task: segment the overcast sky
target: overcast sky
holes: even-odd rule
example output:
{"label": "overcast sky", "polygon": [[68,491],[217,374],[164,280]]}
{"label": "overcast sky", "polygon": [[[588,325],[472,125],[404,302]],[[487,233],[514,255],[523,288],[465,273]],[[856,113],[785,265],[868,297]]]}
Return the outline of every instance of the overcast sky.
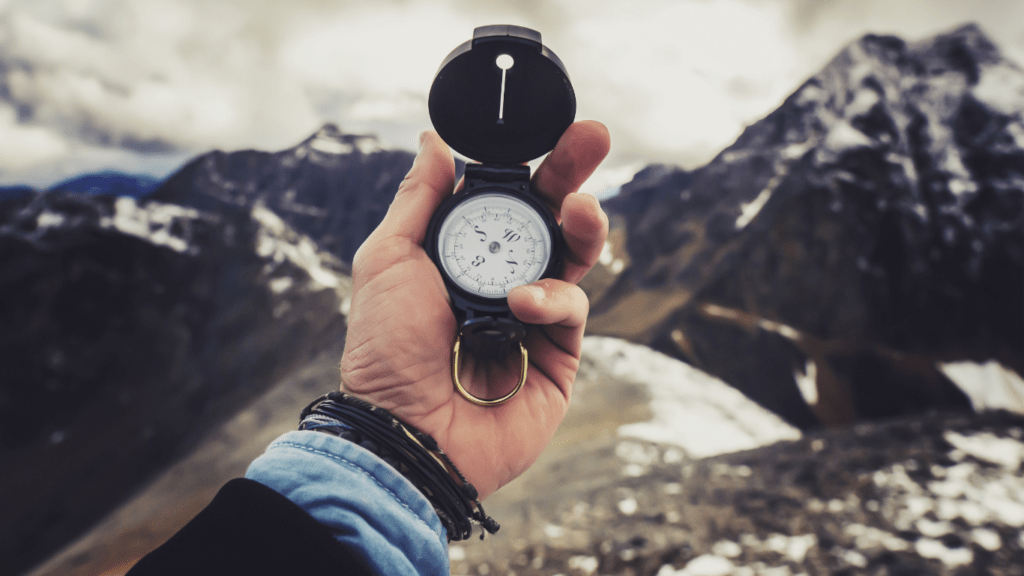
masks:
{"label": "overcast sky", "polygon": [[867,32],[894,33],[913,41],[974,20],[1016,61],[1024,63],[1024,0],[631,0],[529,0],[497,2],[474,0],[346,0],[0,0],[0,185],[27,183],[44,186],[81,172],[110,168],[162,176],[191,156],[214,148],[279,150],[296,144],[329,120],[347,132],[378,133],[387,147],[412,149],[416,133],[430,127],[425,101],[433,75],[448,51],[471,37],[474,26],[497,23],[519,24],[542,31],[545,43],[565,62],[577,92],[579,119],[599,119],[612,129],[613,153],[591,190],[624,181],[647,162],[665,162],[696,168],[733,141],[744,126],[764,116],[847,44]]}

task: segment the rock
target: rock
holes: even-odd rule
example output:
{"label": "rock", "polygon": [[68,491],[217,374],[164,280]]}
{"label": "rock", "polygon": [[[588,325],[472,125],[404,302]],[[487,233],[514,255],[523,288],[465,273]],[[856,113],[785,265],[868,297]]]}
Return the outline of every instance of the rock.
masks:
{"label": "rock", "polygon": [[0,469],[17,472],[0,477],[0,554],[7,570],[18,573],[84,529],[159,470],[194,446],[211,428],[328,345],[343,340],[350,282],[341,263],[292,230],[259,202],[246,211],[215,213],[155,201],[139,204],[132,198],[74,196],[62,193],[35,194],[0,206],[0,289],[8,303],[0,314],[0,359],[6,376],[0,386]]}
{"label": "rock", "polygon": [[[797,426],[834,425],[932,409],[968,410],[971,402],[942,372],[940,363],[994,360],[1022,375],[1024,369],[1024,191],[1024,71],[1004,57],[976,26],[969,26],[917,43],[870,34],[846,49],[767,117],[751,126],[708,165],[691,172],[659,166],[645,170],[604,206],[621,225],[625,246],[610,246],[613,258],[630,264],[595,287],[588,328],[597,333],[629,338],[673,354],[723,379]],[[801,394],[796,381],[810,369],[818,378],[812,394]],[[800,398],[817,397],[810,410]]]}

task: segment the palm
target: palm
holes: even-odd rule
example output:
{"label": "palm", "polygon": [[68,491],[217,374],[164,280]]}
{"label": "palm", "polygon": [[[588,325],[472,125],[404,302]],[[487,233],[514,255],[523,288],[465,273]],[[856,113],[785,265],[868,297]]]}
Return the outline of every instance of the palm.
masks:
{"label": "palm", "polygon": [[[577,365],[577,358],[555,347],[539,327],[533,329],[526,343],[532,359],[526,385],[515,400],[491,409],[466,402],[452,388],[450,359],[457,326],[437,270],[419,246],[404,246],[397,249],[391,264],[361,285],[354,298],[342,378],[348,389],[387,409],[406,422],[433,435],[454,459],[461,470],[478,484],[484,484],[478,468],[488,470],[486,476],[493,476],[494,485],[477,485],[482,494],[492,492],[516,476],[535,460],[563,417],[569,403],[565,393],[573,376],[565,369]],[[492,363],[476,364],[471,356],[465,359],[462,373],[465,384],[485,397],[485,383],[507,383],[517,378],[514,358],[508,367]],[[390,346],[373,346],[377,339],[391,340]],[[546,374],[559,373],[562,382],[553,382]]]}
{"label": "palm", "polygon": [[[468,403],[452,389],[451,356],[457,328],[439,272],[420,245],[428,217],[443,196],[450,193],[452,176],[432,165],[424,177],[436,179],[429,186],[439,197],[424,203],[424,193],[415,191],[414,168],[385,220],[357,253],[353,266],[354,293],[342,367],[343,388],[391,411],[402,420],[432,435],[484,497],[520,474],[537,458],[565,415],[578,362],[586,311],[585,296],[572,284],[591,266],[604,240],[604,230],[583,244],[573,242],[569,222],[565,223],[571,252],[564,280],[544,280],[539,283],[552,297],[536,301],[527,290],[519,289],[508,296],[511,309],[523,322],[534,323],[525,338],[530,360],[527,380],[521,392],[511,401],[493,408]],[[477,363],[467,354],[461,373],[463,382],[475,395],[494,398],[518,379],[518,357],[506,364]],[[554,207],[573,210],[572,222],[591,227],[596,204],[583,200],[561,203]]]}

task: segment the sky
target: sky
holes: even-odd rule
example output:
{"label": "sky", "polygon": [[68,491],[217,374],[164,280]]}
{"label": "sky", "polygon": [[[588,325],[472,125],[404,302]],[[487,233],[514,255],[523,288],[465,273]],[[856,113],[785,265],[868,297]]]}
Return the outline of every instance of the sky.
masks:
{"label": "sky", "polygon": [[600,194],[625,181],[647,163],[660,162],[692,168],[702,165],[735,140],[744,127],[766,115],[845,46],[866,33],[891,33],[913,41],[975,21],[1017,64],[1024,63],[1024,0],[631,0],[526,0],[498,2],[463,0],[0,0],[0,185],[28,184],[42,188],[79,173],[109,169],[164,177],[193,156],[214,149],[280,150],[299,143],[328,121],[349,133],[376,133],[387,148],[413,149],[417,133],[431,127],[425,102],[433,76],[447,53],[470,37],[475,26],[500,23],[534,27],[567,67],[578,99],[577,119],[598,119],[610,127],[613,144],[611,155],[586,189]]}

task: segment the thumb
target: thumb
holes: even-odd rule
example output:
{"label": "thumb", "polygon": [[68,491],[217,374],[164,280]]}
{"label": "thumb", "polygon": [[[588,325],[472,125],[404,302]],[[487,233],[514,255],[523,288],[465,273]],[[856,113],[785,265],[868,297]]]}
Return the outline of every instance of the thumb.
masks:
{"label": "thumb", "polygon": [[454,160],[448,147],[434,131],[427,131],[420,135],[420,148],[410,171],[402,182],[388,211],[374,235],[380,234],[384,237],[406,237],[416,244],[422,243],[430,217],[442,201],[453,192],[455,175]]}

